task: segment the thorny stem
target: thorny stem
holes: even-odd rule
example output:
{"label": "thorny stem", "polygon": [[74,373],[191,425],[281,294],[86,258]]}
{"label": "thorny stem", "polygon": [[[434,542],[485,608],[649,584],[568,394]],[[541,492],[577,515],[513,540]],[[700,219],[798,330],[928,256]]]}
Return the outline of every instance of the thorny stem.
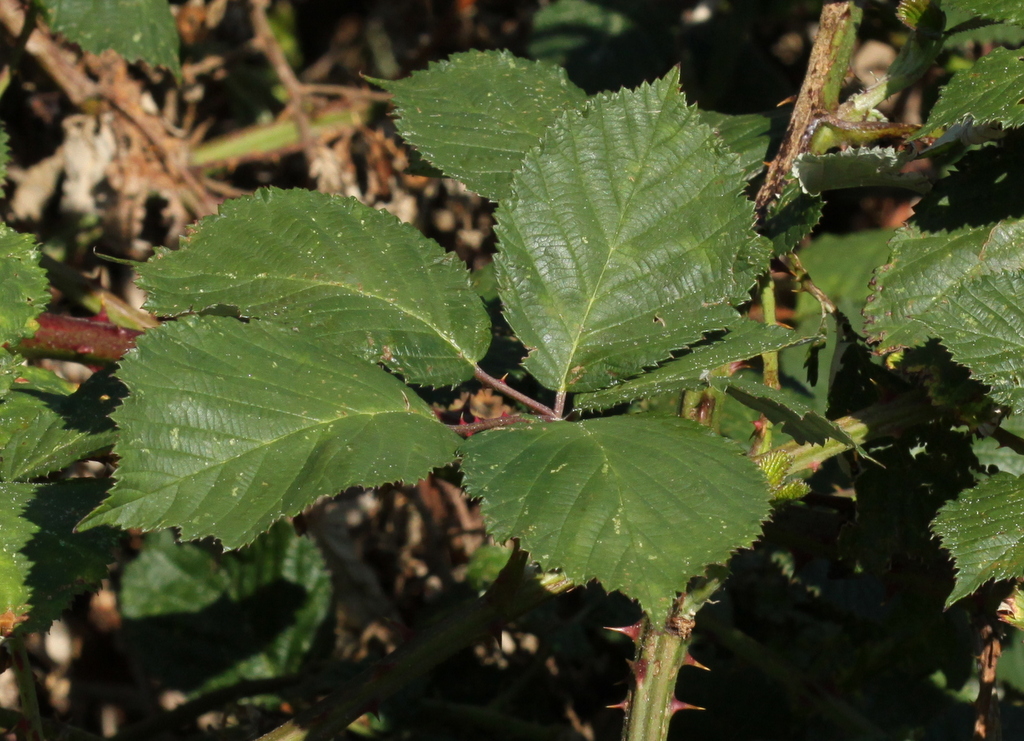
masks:
{"label": "thorny stem", "polygon": [[[694,580],[693,587],[674,601],[667,617],[661,625],[654,624],[646,612],[639,623],[621,631],[637,640],[636,658],[632,664],[633,684],[626,699],[618,707],[626,710],[621,741],[661,741],[667,738],[671,719],[677,711],[687,709],[702,709],[676,699],[675,692],[679,671],[687,664],[698,665],[689,654],[695,615],[720,586],[728,574],[728,569],[720,565],[707,566],[708,576]],[[721,391],[708,389],[698,394],[685,392],[680,404],[679,414],[717,430],[721,406]]]}
{"label": "thorny stem", "polygon": [[478,366],[475,366],[474,377],[486,386],[498,391],[502,394],[519,402],[539,415],[544,419],[548,421],[559,419],[560,415],[553,409],[510,387],[502,380],[489,375]]}
{"label": "thorny stem", "polygon": [[530,575],[527,570],[528,554],[517,549],[497,579],[485,595],[461,608],[346,683],[309,709],[262,737],[259,741],[327,741],[334,738],[363,714],[376,710],[378,703],[460,650],[551,598],[571,588],[571,582],[558,574]]}
{"label": "thorny stem", "polygon": [[21,718],[19,725],[22,732],[19,736],[29,741],[44,741],[45,737],[42,730],[42,724],[35,687],[35,679],[32,671],[22,635],[18,633],[5,638],[4,643],[10,653],[21,705]]}
{"label": "thorny stem", "polygon": [[1021,455],[1024,455],[1024,441],[1018,436],[1000,427],[995,430],[991,436],[1000,446],[1008,448]]}
{"label": "thorny stem", "polygon": [[291,114],[299,133],[302,147],[308,166],[312,167],[317,159],[317,141],[312,128],[309,117],[304,107],[304,87],[295,74],[274,34],[267,17],[268,0],[250,0],[250,19],[255,35],[255,43],[267,58],[285,89],[289,98]]}
{"label": "thorny stem", "polygon": [[839,89],[848,69],[857,27],[862,12],[854,0],[826,0],[821,13],[818,32],[812,49],[807,72],[797,98],[785,136],[776,156],[771,162],[764,182],[754,201],[759,222],[764,222],[769,207],[781,194],[795,159],[810,146],[812,134],[821,116],[837,109]]}
{"label": "thorny stem", "polygon": [[626,714],[621,738],[625,741],[658,741],[667,738],[670,722],[675,713],[680,710],[701,708],[679,701],[675,696],[675,688],[679,672],[684,665],[696,663],[689,657],[695,615],[719,587],[726,573],[724,567],[718,567],[722,573],[718,576],[702,580],[696,588],[681,596],[674,602],[666,620],[660,624],[655,624],[646,616],[642,621],[638,638],[636,658],[632,665],[633,673],[633,685],[624,704]]}

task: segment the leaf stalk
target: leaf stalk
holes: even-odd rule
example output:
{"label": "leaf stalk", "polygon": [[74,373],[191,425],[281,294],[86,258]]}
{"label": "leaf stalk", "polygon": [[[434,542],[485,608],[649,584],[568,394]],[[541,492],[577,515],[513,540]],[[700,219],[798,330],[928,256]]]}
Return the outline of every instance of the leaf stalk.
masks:
{"label": "leaf stalk", "polygon": [[481,420],[477,422],[461,424],[450,424],[446,426],[459,435],[466,437],[479,432],[491,429],[523,423],[532,423],[535,419],[519,415]]}
{"label": "leaf stalk", "polygon": [[474,377],[483,384],[520,403],[541,416],[546,422],[561,418],[559,414],[553,409],[512,388],[502,380],[489,375],[480,366],[475,366]]}
{"label": "leaf stalk", "polygon": [[[774,280],[770,269],[759,281],[760,302],[762,309],[763,323],[770,326],[776,324],[776,301]],[[760,455],[768,452],[772,446],[772,424],[766,415],[762,414],[757,423],[754,441],[751,450],[753,455]],[[779,369],[779,356],[777,351],[770,351],[762,355],[764,385],[777,390],[781,388]]]}
{"label": "leaf stalk", "polygon": [[18,689],[22,712],[19,723],[22,733],[18,735],[28,741],[44,741],[45,737],[43,733],[42,723],[35,686],[35,679],[30,664],[23,637],[19,632],[6,638],[4,642],[11,654],[13,671]]}

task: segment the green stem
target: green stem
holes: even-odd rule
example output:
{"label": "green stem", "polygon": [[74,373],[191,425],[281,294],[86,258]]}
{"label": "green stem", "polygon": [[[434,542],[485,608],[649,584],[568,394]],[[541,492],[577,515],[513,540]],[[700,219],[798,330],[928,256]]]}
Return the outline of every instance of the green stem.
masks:
{"label": "green stem", "polygon": [[[271,123],[255,125],[205,142],[190,150],[190,165],[208,172],[294,151],[301,151],[302,141],[292,120],[282,120]],[[312,134],[319,139],[326,139],[362,125],[371,118],[371,105],[361,104],[357,107],[348,107],[328,111],[310,121]]]}
{"label": "green stem", "polygon": [[[776,304],[775,285],[770,270],[761,280],[760,295],[764,324],[772,326],[777,325],[776,314]],[[781,388],[779,369],[778,351],[773,351],[762,354],[763,366],[763,376],[765,385],[777,390]]]}
{"label": "green stem", "polygon": [[158,326],[159,322],[153,315],[143,309],[136,309],[109,291],[97,287],[75,269],[44,253],[41,257],[41,265],[47,272],[47,276],[53,286],[60,290],[64,297],[96,314],[106,311],[107,317],[112,324],[129,329],[142,331]]}
{"label": "green stem", "polygon": [[687,709],[700,709],[678,700],[674,694],[679,671],[688,663],[693,663],[689,656],[695,615],[720,586],[725,573],[724,567],[719,567],[720,576],[706,579],[695,589],[677,599],[667,619],[662,625],[653,624],[646,616],[642,622],[636,658],[633,664],[634,684],[625,703],[626,715],[621,738],[625,741],[658,741],[667,738],[670,722],[676,711]]}
{"label": "green stem", "polygon": [[[914,425],[933,421],[941,414],[922,393],[912,392],[886,402],[877,404],[833,421],[850,436],[857,446],[870,440],[888,436],[897,436]],[[855,447],[831,438],[824,445],[788,443],[766,454],[782,451],[793,457],[789,474],[804,470],[815,470],[825,461]]]}
{"label": "green stem", "polygon": [[[776,324],[776,300],[774,280],[770,270],[759,281],[760,302],[762,307],[763,321],[766,325],[772,326]],[[757,431],[751,450],[752,455],[760,455],[766,453],[771,449],[773,436],[771,423],[763,413],[759,419]],[[764,385],[774,389],[781,389],[779,370],[779,356],[777,351],[772,351],[762,354]]]}
{"label": "green stem", "polygon": [[19,693],[21,708],[20,731],[19,738],[23,738],[27,741],[44,741],[45,737],[43,733],[42,724],[35,687],[35,679],[31,668],[27,651],[24,644],[24,637],[19,633],[15,633],[5,639],[4,643],[10,652],[12,659],[12,665]]}
{"label": "green stem", "polygon": [[850,97],[839,109],[838,116],[847,121],[861,121],[883,101],[916,83],[932,66],[944,43],[943,33],[945,20],[936,3],[930,3],[919,18],[909,21],[916,27],[883,77],[863,91]]}
{"label": "green stem", "polygon": [[554,596],[570,589],[573,584],[559,574],[547,574],[537,577],[526,574],[528,554],[517,550],[487,593],[443,620],[337,689],[327,697],[278,728],[261,737],[259,741],[327,741],[341,734],[345,728],[365,713],[374,711],[379,703],[463,648],[486,636],[506,622],[520,616]]}

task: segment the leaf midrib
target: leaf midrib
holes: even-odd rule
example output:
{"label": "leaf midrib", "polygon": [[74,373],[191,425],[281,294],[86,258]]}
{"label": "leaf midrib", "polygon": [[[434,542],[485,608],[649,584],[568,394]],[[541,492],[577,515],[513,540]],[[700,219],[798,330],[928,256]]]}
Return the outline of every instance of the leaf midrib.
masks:
{"label": "leaf midrib", "polygon": [[[567,378],[574,365],[573,359],[576,355],[590,315],[599,294],[613,256],[623,247],[619,239],[625,219],[640,184],[634,180],[624,203],[620,208],[619,218],[611,239],[607,240],[609,247],[601,271],[576,332],[576,336],[571,341],[569,354],[557,390],[563,392],[568,390]],[[658,130],[665,114],[666,101],[664,97],[660,97],[660,105],[657,118],[653,120],[641,162],[641,171],[650,158],[650,153],[656,142],[653,132]],[[576,150],[576,136],[573,137],[574,160],[579,161]],[[601,126],[602,139],[607,137],[607,127]],[[606,108],[602,113],[602,119],[607,112]],[[621,107],[621,101],[615,101]],[[627,121],[632,120],[626,116]]]}

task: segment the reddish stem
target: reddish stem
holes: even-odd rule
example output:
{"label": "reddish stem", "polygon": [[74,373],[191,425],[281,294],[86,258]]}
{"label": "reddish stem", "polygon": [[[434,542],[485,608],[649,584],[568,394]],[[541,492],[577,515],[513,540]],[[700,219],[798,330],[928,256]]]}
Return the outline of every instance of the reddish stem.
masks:
{"label": "reddish stem", "polygon": [[29,358],[50,358],[75,361],[87,364],[109,364],[117,361],[129,350],[135,347],[136,338],[143,332],[120,327],[109,323],[48,313],[37,316],[39,328],[33,338],[21,340],[14,349],[20,354]]}
{"label": "reddish stem", "polygon": [[538,414],[544,419],[550,421],[560,417],[553,409],[510,387],[504,381],[489,375],[478,366],[476,366],[474,375],[481,383],[498,391],[502,394],[517,401]]}
{"label": "reddish stem", "polygon": [[452,424],[446,425],[453,431],[462,436],[467,437],[475,433],[487,430],[521,423],[535,421],[532,419],[518,415],[481,420],[473,423]]}

